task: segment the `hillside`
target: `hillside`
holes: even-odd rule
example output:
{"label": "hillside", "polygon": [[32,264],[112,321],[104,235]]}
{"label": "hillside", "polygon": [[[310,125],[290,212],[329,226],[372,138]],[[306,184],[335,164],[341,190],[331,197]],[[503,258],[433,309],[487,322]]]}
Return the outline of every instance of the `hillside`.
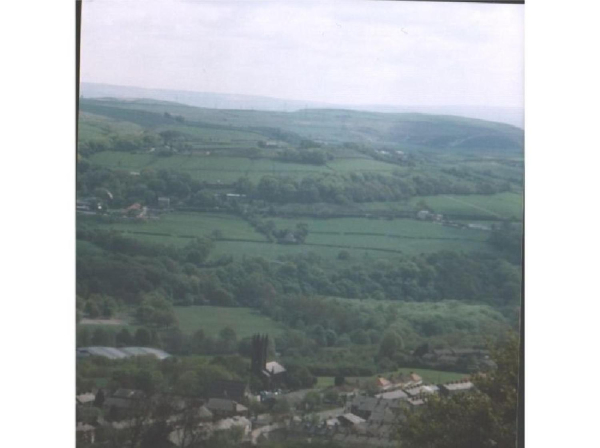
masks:
{"label": "hillside", "polygon": [[293,112],[305,109],[342,109],[360,111],[395,113],[418,113],[434,115],[449,115],[494,121],[504,123],[523,128],[523,112],[522,108],[508,107],[449,105],[445,106],[417,106],[368,104],[364,105],[332,104],[314,101],[303,101],[252,95],[228,94],[165,89],[156,89],[83,82],[79,85],[81,96],[87,98],[105,98],[130,99],[134,98],[160,100],[181,103],[189,106],[218,109],[251,110],[286,112]]}
{"label": "hillside", "polygon": [[434,116],[422,114],[365,112],[331,109],[310,109],[294,112],[279,112],[232,110],[198,108],[170,102],[147,100],[81,99],[79,110],[151,128],[171,123],[164,113],[184,117],[187,126],[199,129],[216,129],[224,131],[250,132],[259,134],[266,138],[276,138],[292,143],[302,139],[310,139],[329,144],[355,142],[380,146],[393,145],[395,149],[407,149],[451,152],[488,153],[516,153],[523,150],[523,131],[513,126],[480,120],[448,116]]}

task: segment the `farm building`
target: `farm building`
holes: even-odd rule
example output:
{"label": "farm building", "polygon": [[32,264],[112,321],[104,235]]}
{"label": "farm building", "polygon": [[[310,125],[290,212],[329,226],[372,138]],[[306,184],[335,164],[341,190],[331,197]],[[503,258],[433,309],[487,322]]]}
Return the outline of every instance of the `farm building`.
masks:
{"label": "farm building", "polygon": [[377,380],[377,386],[381,389],[385,390],[391,387],[392,385],[392,383],[388,380],[382,377],[379,377]]}
{"label": "farm building", "polygon": [[474,384],[469,381],[461,381],[457,382],[450,383],[441,385],[440,391],[445,395],[452,395],[457,393],[466,392],[470,391],[474,389]]}
{"label": "farm building", "polygon": [[84,393],[76,396],[76,403],[79,405],[90,405],[94,402],[95,398],[95,394],[91,393]]}
{"label": "farm building", "polygon": [[356,425],[362,423],[364,423],[366,420],[358,416],[351,413],[347,413],[338,417],[339,422],[344,426],[351,426]]}
{"label": "farm building", "polygon": [[420,385],[407,388],[406,387],[405,392],[411,397],[417,397],[421,396],[425,394],[433,394],[439,392],[439,387],[434,385]]}
{"label": "farm building", "polygon": [[401,390],[396,390],[392,391],[386,392],[376,395],[377,398],[381,398],[385,400],[390,400],[407,399],[408,397],[407,393]]}
{"label": "farm building", "polygon": [[136,356],[143,356],[152,355],[161,360],[170,356],[169,354],[160,349],[145,347],[121,347],[123,348],[107,347],[93,346],[91,347],[82,347],[77,349],[76,352],[77,357],[80,358],[91,356],[99,356],[111,359],[121,359]]}

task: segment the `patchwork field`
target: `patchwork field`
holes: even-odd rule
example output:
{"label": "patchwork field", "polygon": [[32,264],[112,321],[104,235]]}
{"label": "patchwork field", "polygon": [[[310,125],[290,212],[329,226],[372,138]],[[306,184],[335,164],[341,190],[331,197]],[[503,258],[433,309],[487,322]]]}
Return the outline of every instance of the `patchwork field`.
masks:
{"label": "patchwork field", "polygon": [[284,329],[284,327],[268,318],[259,314],[257,311],[249,308],[238,308],[207,306],[192,306],[188,307],[175,307],[175,311],[179,324],[179,328],[185,333],[191,334],[201,328],[206,335],[215,336],[223,329],[228,327],[232,329],[236,332],[238,339],[245,338],[257,333],[266,333],[273,337],[281,333]]}
{"label": "patchwork field", "polygon": [[[159,219],[139,220],[123,220],[119,222],[107,224],[98,224],[127,234],[133,237],[145,237],[164,244],[173,243],[178,245],[185,244],[192,238],[208,237],[216,230],[220,230],[225,238],[259,241],[267,241],[262,234],[256,232],[246,221],[231,215],[204,213],[178,213],[162,214]],[[174,242],[177,238],[180,242]]]}
{"label": "patchwork field", "polygon": [[438,223],[417,221],[412,219],[396,219],[392,220],[355,218],[314,219],[310,220],[282,219],[274,219],[278,228],[292,228],[299,222],[307,223],[309,228],[309,234],[306,240],[306,246],[328,246],[385,252],[417,253],[434,251],[443,249],[465,251],[479,250],[483,251],[487,250],[486,240],[489,236],[488,232],[470,229],[463,229],[445,226]]}
{"label": "patchwork field", "polygon": [[235,257],[259,255],[267,259],[275,260],[280,256],[313,252],[327,259],[336,259],[341,250],[347,250],[355,260],[365,256],[378,258],[394,256],[401,253],[408,254],[430,253],[441,250],[472,251],[485,252],[491,250],[488,244],[489,232],[481,230],[453,228],[436,223],[405,219],[390,220],[359,218],[310,219],[295,219],[273,218],[277,229],[293,228],[299,223],[308,223],[309,235],[303,245],[287,245],[268,242],[266,238],[241,218],[232,215],[204,213],[178,213],[162,214],[160,218],[143,221],[127,220],[111,223],[103,223],[87,220],[92,226],[119,231],[130,237],[150,242],[182,247],[195,237],[209,237],[218,229],[222,235],[215,245],[213,256],[230,255]]}
{"label": "patchwork field", "polygon": [[506,192],[490,195],[446,195],[415,197],[409,203],[414,204],[422,200],[437,213],[456,215],[486,215],[493,219],[507,219],[514,218],[522,220],[523,216],[523,196],[519,193]]}
{"label": "patchwork field", "polygon": [[106,151],[90,156],[90,162],[108,168],[129,170],[138,172],[144,169],[168,169],[180,171],[190,174],[195,179],[212,183],[221,183],[225,184],[232,183],[242,177],[247,177],[257,183],[263,176],[269,175],[303,177],[312,174],[331,172],[331,168],[324,166],[316,166],[281,162],[271,159],[253,159],[241,157],[232,157],[213,155],[175,155],[167,157],[163,157],[149,153],[127,153],[112,151]]}

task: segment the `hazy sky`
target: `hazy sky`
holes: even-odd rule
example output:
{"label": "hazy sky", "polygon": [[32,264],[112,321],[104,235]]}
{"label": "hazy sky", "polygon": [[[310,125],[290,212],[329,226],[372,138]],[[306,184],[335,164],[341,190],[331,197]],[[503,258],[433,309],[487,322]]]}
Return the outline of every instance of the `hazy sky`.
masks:
{"label": "hazy sky", "polygon": [[499,5],[495,4],[343,1],[302,1],[102,0],[85,0],[83,5],[81,71],[81,81],[154,88],[257,95],[342,104],[523,106],[523,5]]}

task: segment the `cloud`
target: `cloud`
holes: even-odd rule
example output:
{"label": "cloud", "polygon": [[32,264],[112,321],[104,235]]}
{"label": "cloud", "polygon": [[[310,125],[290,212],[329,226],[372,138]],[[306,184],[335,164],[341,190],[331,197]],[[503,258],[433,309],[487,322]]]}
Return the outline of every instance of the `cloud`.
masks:
{"label": "cloud", "polygon": [[447,3],[339,1],[334,2],[224,1],[135,1],[96,0],[84,3],[82,27],[82,80],[146,87],[261,95],[294,99],[356,104],[435,105],[476,105],[521,106],[523,82],[523,5]]}

